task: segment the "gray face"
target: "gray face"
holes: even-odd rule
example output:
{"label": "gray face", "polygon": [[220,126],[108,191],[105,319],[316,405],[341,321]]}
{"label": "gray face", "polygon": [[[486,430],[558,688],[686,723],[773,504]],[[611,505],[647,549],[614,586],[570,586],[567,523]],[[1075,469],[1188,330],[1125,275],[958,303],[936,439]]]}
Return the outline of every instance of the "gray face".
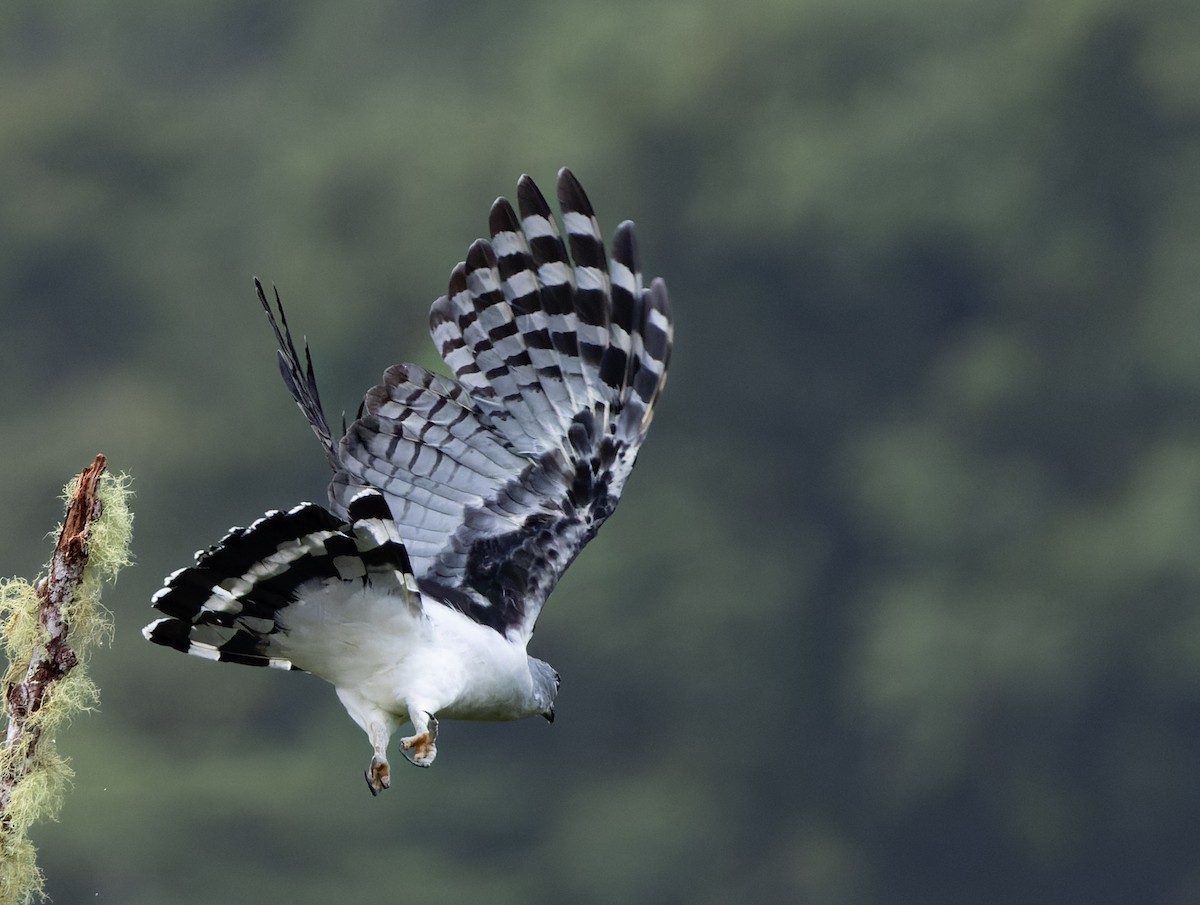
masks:
{"label": "gray face", "polygon": [[539,713],[549,721],[553,721],[554,715],[553,705],[557,694],[560,681],[559,674],[546,662],[530,657],[529,662],[530,670],[533,680],[533,696]]}

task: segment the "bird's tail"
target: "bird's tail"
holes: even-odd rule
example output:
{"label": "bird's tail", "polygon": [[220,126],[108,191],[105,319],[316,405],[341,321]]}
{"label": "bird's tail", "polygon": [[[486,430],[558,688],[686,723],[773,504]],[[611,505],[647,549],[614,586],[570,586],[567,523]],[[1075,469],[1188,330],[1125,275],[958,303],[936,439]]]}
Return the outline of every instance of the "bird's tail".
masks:
{"label": "bird's tail", "polygon": [[142,630],[149,641],[208,659],[284,669],[298,669],[274,644],[286,630],[286,611],[301,590],[331,583],[359,582],[407,601],[410,607],[420,608],[419,592],[407,553],[383,496],[375,491],[363,491],[348,503],[349,522],[343,522],[319,505],[305,502],[287,511],[271,511],[248,527],[234,529],[214,547],[197,554],[195,566],[174,572],[152,599],[154,607],[165,615]]}

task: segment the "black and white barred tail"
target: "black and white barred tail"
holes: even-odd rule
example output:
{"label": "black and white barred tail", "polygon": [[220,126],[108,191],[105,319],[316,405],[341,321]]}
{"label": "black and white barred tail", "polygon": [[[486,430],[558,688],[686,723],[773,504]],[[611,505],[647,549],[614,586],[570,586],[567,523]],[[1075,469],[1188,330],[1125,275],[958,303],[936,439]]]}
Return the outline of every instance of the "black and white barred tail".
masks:
{"label": "black and white barred tail", "polygon": [[348,521],[343,521],[314,503],[303,503],[287,511],[271,511],[247,527],[234,529],[211,549],[197,553],[195,566],[174,572],[152,599],[153,606],[165,615],[142,630],[149,641],[208,659],[284,669],[299,669],[287,658],[273,654],[273,640],[286,630],[286,611],[301,590],[328,582],[359,582],[381,592],[397,595],[399,605],[420,608],[420,595],[408,556],[384,497],[374,490],[363,490],[348,504]]}

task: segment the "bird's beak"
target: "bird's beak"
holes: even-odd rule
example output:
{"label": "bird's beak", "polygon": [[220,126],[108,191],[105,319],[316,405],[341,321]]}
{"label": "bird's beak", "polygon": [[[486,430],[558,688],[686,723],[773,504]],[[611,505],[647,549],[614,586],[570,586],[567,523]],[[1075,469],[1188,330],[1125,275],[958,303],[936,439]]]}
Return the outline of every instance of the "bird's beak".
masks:
{"label": "bird's beak", "polygon": [[555,717],[554,710],[552,707],[547,711],[542,714],[542,715],[549,723],[553,723]]}

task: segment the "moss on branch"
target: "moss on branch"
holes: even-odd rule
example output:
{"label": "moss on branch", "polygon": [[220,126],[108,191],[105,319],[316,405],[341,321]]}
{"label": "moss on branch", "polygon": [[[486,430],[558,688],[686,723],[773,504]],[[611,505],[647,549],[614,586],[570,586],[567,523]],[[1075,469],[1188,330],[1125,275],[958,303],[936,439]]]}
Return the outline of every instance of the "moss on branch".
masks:
{"label": "moss on branch", "polygon": [[5,731],[0,754],[0,905],[22,905],[43,893],[44,882],[26,831],[35,820],[56,818],[72,770],[55,748],[55,731],[67,718],[97,705],[99,692],[86,673],[89,652],[111,635],[111,619],[100,603],[101,587],[128,564],[133,519],[128,504],[129,478],[105,473],[105,457],[99,457],[66,487],[67,511],[51,561],[35,583],[16,578],[0,582],[0,626],[8,667],[0,690],[5,716]]}

